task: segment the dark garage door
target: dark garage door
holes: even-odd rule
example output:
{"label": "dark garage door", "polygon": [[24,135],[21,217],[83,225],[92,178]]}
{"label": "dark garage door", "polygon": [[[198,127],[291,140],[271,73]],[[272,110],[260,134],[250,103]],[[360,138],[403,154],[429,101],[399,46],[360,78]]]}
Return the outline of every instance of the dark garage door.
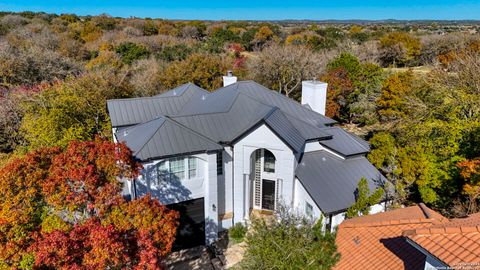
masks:
{"label": "dark garage door", "polygon": [[177,230],[177,234],[176,239],[173,246],[174,251],[193,247],[205,244],[205,234],[204,227],[205,229],[204,208],[204,198],[187,201],[175,204],[168,205],[167,207],[174,210],[178,211],[180,214],[180,222],[179,226]]}

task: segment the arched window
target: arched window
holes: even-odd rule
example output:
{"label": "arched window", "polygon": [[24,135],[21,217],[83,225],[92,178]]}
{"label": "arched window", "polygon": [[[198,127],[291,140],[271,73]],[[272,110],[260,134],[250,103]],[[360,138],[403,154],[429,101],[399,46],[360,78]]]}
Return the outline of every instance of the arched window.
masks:
{"label": "arched window", "polygon": [[275,173],[275,157],[272,152],[269,151],[265,149],[264,152],[264,171],[270,173]]}

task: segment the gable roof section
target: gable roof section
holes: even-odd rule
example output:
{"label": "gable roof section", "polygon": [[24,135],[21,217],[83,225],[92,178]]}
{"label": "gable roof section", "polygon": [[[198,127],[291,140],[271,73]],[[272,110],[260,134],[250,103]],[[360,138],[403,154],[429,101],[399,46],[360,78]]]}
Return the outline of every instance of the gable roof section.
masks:
{"label": "gable roof section", "polygon": [[409,269],[413,270],[418,269],[424,269],[426,256],[409,244],[402,235],[402,231],[420,228],[449,221],[439,214],[421,204],[414,206],[392,210],[386,212],[370,215],[358,217],[346,220],[340,225],[337,232],[336,243],[341,256],[340,260],[334,268],[335,270],[376,269]]}
{"label": "gable roof section", "polygon": [[320,143],[324,146],[344,156],[350,156],[368,153],[370,151],[370,147],[368,143],[362,139],[355,135],[346,131],[339,127],[329,127],[327,128],[322,128],[322,131],[332,136],[332,139],[328,140],[322,140]]}
{"label": "gable roof section", "polygon": [[286,117],[281,111],[281,110],[275,107],[271,112],[271,113],[264,118],[265,123],[288,145],[296,152],[301,152],[305,143],[305,138],[302,137],[300,133],[290,121]]}
{"label": "gable roof section", "polygon": [[171,97],[180,96],[184,94],[185,92],[190,91],[198,93],[203,93],[207,95],[210,93],[210,92],[190,82],[189,82],[174,88],[170,90],[160,94],[153,96],[156,97]]}
{"label": "gable roof section", "polygon": [[115,134],[116,137],[119,142],[125,142],[128,147],[132,150],[135,157],[143,161],[160,157],[173,156],[175,155],[220,150],[224,148],[222,146],[166,117],[160,117],[150,121],[128,128],[123,129]]}
{"label": "gable roof section", "polygon": [[308,107],[302,105],[294,100],[283,95],[275,91],[273,91],[253,81],[241,81],[234,84],[236,90],[266,104],[280,108],[284,113],[307,122],[312,125],[319,127],[335,124],[336,121],[318,113],[312,110]]}
{"label": "gable roof section", "polygon": [[461,266],[463,264],[472,265],[476,265],[480,264],[480,213],[476,213],[466,218],[454,219],[450,222],[423,228],[418,228],[414,230],[406,231],[404,234],[408,239],[433,256],[451,267]]}
{"label": "gable roof section", "polygon": [[192,84],[185,84],[160,95],[152,97],[107,100],[107,106],[112,126],[113,127],[129,126],[149,121],[160,116],[177,114],[184,106],[188,101],[200,99],[206,95],[206,91]]}
{"label": "gable roof section", "polygon": [[323,150],[305,153],[302,160],[298,166],[296,172],[296,176],[322,211],[327,214],[334,213],[347,209],[355,202],[355,192],[358,186],[359,180],[363,177],[367,178],[371,191],[386,181],[386,180],[376,168],[363,156],[345,159],[341,159],[333,154]]}

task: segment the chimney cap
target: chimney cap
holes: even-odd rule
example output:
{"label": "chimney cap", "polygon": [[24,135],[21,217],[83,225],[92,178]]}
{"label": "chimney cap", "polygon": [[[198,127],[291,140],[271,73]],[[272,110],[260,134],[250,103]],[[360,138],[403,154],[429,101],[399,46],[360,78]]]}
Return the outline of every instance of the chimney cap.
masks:
{"label": "chimney cap", "polygon": [[227,75],[228,77],[232,77],[233,75],[233,71],[231,70],[227,70]]}

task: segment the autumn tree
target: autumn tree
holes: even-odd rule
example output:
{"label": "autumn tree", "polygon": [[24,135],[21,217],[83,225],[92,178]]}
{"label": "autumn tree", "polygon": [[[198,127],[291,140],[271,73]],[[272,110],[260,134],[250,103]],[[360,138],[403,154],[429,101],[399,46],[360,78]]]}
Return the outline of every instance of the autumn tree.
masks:
{"label": "autumn tree", "polygon": [[85,269],[114,268],[149,269],[162,269],[163,259],[171,249],[176,232],[178,214],[162,205],[156,200],[148,196],[129,202],[123,199],[120,192],[124,182],[138,175],[141,166],[133,158],[129,149],[123,144],[115,144],[98,138],[94,141],[86,142],[71,142],[63,151],[59,148],[42,148],[10,162],[0,170],[0,191],[4,194],[0,200],[0,267],[70,269],[74,267]]}
{"label": "autumn tree", "polygon": [[387,34],[380,39],[381,57],[382,62],[385,67],[390,65],[397,66],[410,66],[414,65],[421,52],[421,45],[420,40],[416,37],[408,33],[404,32],[392,32]]}
{"label": "autumn tree", "polygon": [[398,119],[404,116],[406,112],[407,108],[408,96],[411,94],[414,83],[414,79],[413,74],[410,70],[406,72],[396,73],[393,74],[384,81],[381,91],[381,95],[377,101],[379,108],[379,113],[381,117],[385,120],[393,120]]}
{"label": "autumn tree", "polygon": [[191,82],[205,89],[212,90],[219,88],[222,84],[222,77],[226,72],[227,69],[226,64],[223,59],[217,56],[206,54],[200,54],[196,53],[189,56],[184,60],[180,61],[175,61],[168,65],[160,79],[165,87],[169,89],[173,88],[184,83]]}
{"label": "autumn tree", "polygon": [[471,214],[475,213],[479,211],[478,202],[479,197],[480,199],[480,158],[470,160],[466,160],[458,163],[457,165],[460,170],[460,174],[465,182],[463,186],[463,193],[467,196],[468,200],[467,201],[466,214]]}

